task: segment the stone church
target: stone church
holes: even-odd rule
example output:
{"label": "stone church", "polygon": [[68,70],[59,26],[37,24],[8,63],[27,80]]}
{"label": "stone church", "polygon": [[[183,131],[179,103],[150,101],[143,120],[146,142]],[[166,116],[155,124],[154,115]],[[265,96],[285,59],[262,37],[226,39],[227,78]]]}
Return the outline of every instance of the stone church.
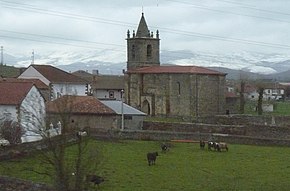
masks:
{"label": "stone church", "polygon": [[222,73],[202,67],[194,66],[164,66],[160,65],[160,44],[159,31],[157,30],[155,34],[149,31],[145,19],[143,12],[136,33],[133,29],[132,35],[128,29],[127,36],[127,64],[125,94],[125,101],[130,105],[141,110],[151,116],[164,117],[175,117],[192,120],[198,119],[198,117],[211,116],[225,113],[225,78],[226,74]]}

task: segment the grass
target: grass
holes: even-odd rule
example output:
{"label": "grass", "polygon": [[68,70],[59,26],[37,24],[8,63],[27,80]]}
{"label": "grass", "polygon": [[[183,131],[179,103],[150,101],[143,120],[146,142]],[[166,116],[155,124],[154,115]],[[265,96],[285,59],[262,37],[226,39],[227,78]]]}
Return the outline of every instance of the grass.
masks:
{"label": "grass", "polygon": [[[274,104],[274,111],[272,112],[263,112],[263,115],[280,115],[284,116],[286,115],[290,115],[290,102],[288,101],[275,101],[277,102],[272,102],[269,104]],[[255,108],[257,104],[257,102],[251,101],[247,101],[245,107],[245,113],[247,114],[258,115],[258,114],[255,110]],[[267,102],[262,102],[265,103]]]}
{"label": "grass", "polygon": [[14,67],[12,66],[0,65],[0,76],[7,77],[17,77],[20,73],[19,68]]}
{"label": "grass", "polygon": [[[226,190],[261,190],[265,191],[269,190],[289,190],[290,184],[289,180],[290,176],[290,166],[289,162],[290,154],[290,149],[286,147],[268,147],[241,145],[229,145],[229,152],[220,152],[200,150],[198,144],[188,143],[173,143],[173,146],[168,153],[162,153],[160,147],[160,143],[152,141],[132,141],[106,142],[92,141],[91,146],[101,146],[103,150],[103,161],[99,173],[104,177],[106,181],[100,185],[100,190],[104,191],[119,190],[117,191],[138,190],[147,191],[156,190],[160,191],[165,190],[203,190],[207,191]],[[29,157],[17,162],[2,162],[0,169],[2,173],[39,182],[46,181],[39,175],[21,170],[25,167],[37,165],[41,168],[46,168],[32,157]],[[146,153],[150,151],[159,151],[160,156],[157,159],[155,166],[148,166],[146,159]],[[3,170],[3,166],[9,166],[9,172]]]}

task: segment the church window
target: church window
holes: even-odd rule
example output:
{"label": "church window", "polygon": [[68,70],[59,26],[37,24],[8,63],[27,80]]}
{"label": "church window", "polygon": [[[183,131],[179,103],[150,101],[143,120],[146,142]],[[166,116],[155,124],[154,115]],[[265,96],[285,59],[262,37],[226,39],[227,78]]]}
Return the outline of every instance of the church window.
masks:
{"label": "church window", "polygon": [[178,85],[177,89],[178,87],[178,95],[182,94],[181,93],[181,89],[180,82],[177,82],[177,87]]}
{"label": "church window", "polygon": [[135,45],[132,45],[132,57],[134,60],[135,56]]}
{"label": "church window", "polygon": [[147,58],[151,58],[152,56],[152,46],[151,45],[147,45]]}

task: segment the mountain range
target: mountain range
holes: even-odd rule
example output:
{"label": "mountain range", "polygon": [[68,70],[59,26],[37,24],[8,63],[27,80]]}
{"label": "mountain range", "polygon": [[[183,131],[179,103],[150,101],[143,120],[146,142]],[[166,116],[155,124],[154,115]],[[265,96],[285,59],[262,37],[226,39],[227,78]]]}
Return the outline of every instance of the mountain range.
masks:
{"label": "mountain range", "polygon": [[[243,78],[252,79],[270,79],[278,81],[290,81],[290,55],[274,54],[265,54],[261,53],[245,52],[222,54],[215,53],[193,52],[186,50],[171,51],[165,50],[161,52],[161,65],[192,65],[210,68],[227,74],[227,79],[239,79]],[[126,52],[107,50],[103,50],[101,51],[67,52],[53,52],[42,55],[38,54],[34,54],[34,59],[30,56],[25,56],[4,54],[3,58],[4,64],[16,67],[28,67],[31,63],[38,64],[50,64],[68,72],[73,72],[79,70],[83,70],[91,73],[93,71],[102,74],[121,75],[126,67]]]}

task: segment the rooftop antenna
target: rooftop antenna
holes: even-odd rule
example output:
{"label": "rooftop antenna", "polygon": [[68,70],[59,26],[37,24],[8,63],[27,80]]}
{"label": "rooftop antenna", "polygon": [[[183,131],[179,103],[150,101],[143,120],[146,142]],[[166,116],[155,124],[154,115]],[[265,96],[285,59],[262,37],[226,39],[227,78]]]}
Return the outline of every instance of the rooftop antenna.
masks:
{"label": "rooftop antenna", "polygon": [[34,62],[34,50],[32,50],[32,54],[31,59],[32,59],[31,63],[33,66]]}
{"label": "rooftop antenna", "polygon": [[3,53],[3,46],[1,46],[1,65],[5,64],[3,62],[4,58]]}

